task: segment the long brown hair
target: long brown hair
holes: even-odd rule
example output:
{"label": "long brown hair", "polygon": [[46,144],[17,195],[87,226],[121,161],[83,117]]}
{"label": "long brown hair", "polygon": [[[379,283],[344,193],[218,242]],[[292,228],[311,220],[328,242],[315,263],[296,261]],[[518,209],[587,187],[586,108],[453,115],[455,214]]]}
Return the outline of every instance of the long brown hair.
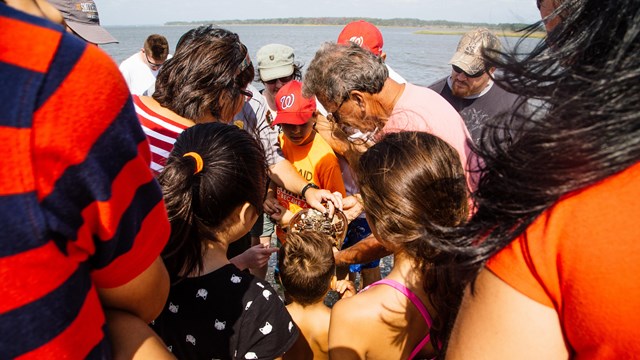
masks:
{"label": "long brown hair", "polygon": [[[461,272],[472,282],[486,261],[522,234],[545,211],[566,195],[592,185],[626,169],[640,161],[640,36],[640,2],[636,0],[554,0],[558,7],[550,17],[529,27],[527,31],[532,32],[556,15],[562,19],[533,50],[521,51],[526,37],[519,40],[516,47],[504,53],[488,52],[488,61],[503,72],[496,80],[502,88],[531,100],[529,104],[536,104],[532,112],[516,112],[505,118],[496,117],[485,124],[476,152],[483,161],[478,188],[473,195],[477,211],[464,227],[454,228],[439,247],[456,257]],[[513,140],[505,141],[505,132],[514,134]]]}
{"label": "long brown hair", "polygon": [[402,132],[387,135],[361,156],[356,167],[357,177],[367,216],[383,245],[388,244],[401,247],[406,253],[414,258],[423,276],[423,286],[437,312],[432,315],[434,321],[430,330],[431,340],[436,350],[447,338],[462,296],[462,284],[458,282],[447,266],[431,266],[433,262],[445,263],[447,254],[437,250],[431,244],[434,238],[440,237],[440,228],[457,226],[467,220],[468,196],[464,170],[456,150],[436,136],[421,132]]}
{"label": "long brown hair", "polygon": [[241,94],[240,90],[244,89],[252,80],[254,76],[254,69],[248,58],[247,48],[240,40],[237,34],[224,29],[209,25],[199,27],[189,31],[180,38],[174,56],[165,62],[157,77],[155,89],[153,97],[160,105],[169,109],[182,117],[196,121],[202,118],[208,113],[219,119],[227,111],[223,111],[225,107],[235,106]]}

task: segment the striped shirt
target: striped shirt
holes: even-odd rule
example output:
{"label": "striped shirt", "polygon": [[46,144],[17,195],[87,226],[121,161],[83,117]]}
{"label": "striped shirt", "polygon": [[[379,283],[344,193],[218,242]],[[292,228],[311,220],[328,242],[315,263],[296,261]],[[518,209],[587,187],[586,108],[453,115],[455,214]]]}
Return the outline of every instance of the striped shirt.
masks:
{"label": "striped shirt", "polygon": [[157,113],[148,107],[140,100],[139,96],[134,95],[133,98],[135,109],[140,123],[149,141],[151,153],[151,168],[156,175],[160,173],[164,167],[175,142],[177,138],[188,126],[172,120]]}
{"label": "striped shirt", "polygon": [[123,286],[143,272],[159,255],[167,240],[170,231],[160,189],[148,168],[149,158],[148,144],[136,118],[127,87],[113,61],[97,47],[85,43],[67,32],[60,26],[15,10],[0,3],[0,98],[0,140],[5,150],[0,158],[0,278],[0,358],[44,359],[109,358],[110,350],[105,335],[105,318],[96,289]]}

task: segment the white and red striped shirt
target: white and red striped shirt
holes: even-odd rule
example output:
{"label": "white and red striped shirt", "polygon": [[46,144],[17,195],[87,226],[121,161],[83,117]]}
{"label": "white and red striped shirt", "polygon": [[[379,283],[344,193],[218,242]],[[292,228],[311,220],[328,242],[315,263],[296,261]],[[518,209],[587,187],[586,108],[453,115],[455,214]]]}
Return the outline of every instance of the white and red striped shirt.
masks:
{"label": "white and red striped shirt", "polygon": [[178,136],[190,126],[179,123],[157,113],[152,110],[143,103],[137,95],[133,95],[133,99],[137,115],[149,142],[152,156],[150,167],[156,175],[160,173],[164,167],[167,159]]}

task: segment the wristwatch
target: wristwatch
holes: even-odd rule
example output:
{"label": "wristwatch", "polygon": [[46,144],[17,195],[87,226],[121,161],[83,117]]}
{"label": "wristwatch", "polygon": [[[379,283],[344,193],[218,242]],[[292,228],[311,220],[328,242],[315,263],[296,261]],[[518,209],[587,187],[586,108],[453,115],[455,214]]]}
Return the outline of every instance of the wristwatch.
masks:
{"label": "wristwatch", "polygon": [[311,188],[319,189],[319,187],[315,184],[311,182],[307,184],[306,184],[301,191],[301,195],[304,199],[305,198],[305,194],[308,189]]}

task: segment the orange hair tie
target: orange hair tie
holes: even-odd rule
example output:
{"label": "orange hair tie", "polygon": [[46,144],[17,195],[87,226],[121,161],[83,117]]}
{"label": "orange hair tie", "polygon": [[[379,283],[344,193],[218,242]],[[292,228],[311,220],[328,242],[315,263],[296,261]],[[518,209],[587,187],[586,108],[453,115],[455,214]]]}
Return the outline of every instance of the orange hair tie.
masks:
{"label": "orange hair tie", "polygon": [[197,174],[203,170],[203,160],[199,154],[195,152],[188,152],[183,155],[183,157],[189,157],[187,156],[194,158],[196,163],[196,169],[194,173],[194,175]]}

